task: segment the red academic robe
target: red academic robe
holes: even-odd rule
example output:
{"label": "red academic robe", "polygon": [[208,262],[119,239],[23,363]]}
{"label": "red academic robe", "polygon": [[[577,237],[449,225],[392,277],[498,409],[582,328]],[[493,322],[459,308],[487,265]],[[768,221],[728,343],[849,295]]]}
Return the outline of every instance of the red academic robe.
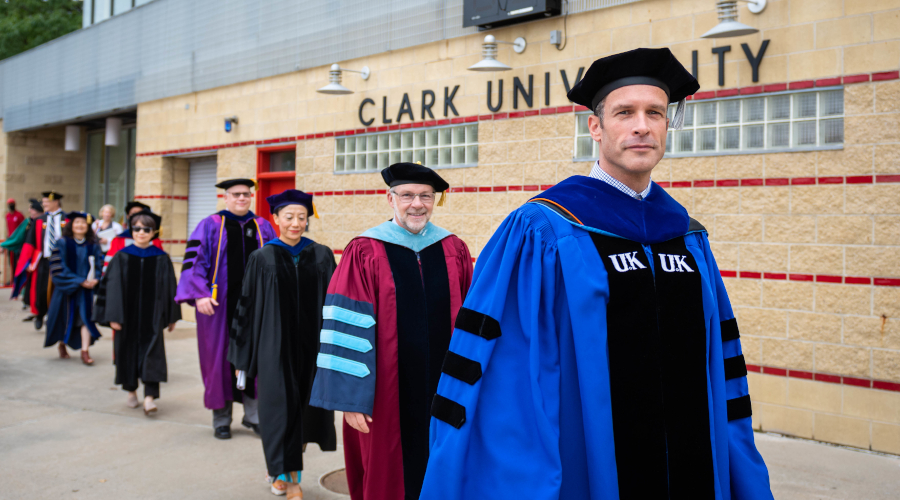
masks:
{"label": "red academic robe", "polygon": [[472,259],[465,243],[445,230],[430,224],[418,235],[412,235],[392,222],[387,222],[352,240],[345,250],[329,285],[325,303],[317,373],[310,401],[311,405],[331,410],[360,412],[372,416],[368,434],[360,433],[344,422],[343,435],[346,468],[352,500],[418,500],[427,462],[431,403],[434,396],[456,317],[468,291],[472,276]]}
{"label": "red academic robe", "polygon": [[[48,214],[45,213],[34,220],[26,235],[18,261],[15,273],[16,281],[11,299],[16,298],[27,280],[31,282],[28,290],[30,310],[32,315],[44,315],[49,301],[49,297],[52,291],[52,283],[49,277],[49,265],[44,264],[44,270],[37,266],[35,271],[29,271],[28,267],[33,264],[38,265],[43,257],[44,241],[44,235],[46,227]],[[38,301],[38,293],[42,293],[42,300]],[[64,215],[61,223],[67,222]]]}

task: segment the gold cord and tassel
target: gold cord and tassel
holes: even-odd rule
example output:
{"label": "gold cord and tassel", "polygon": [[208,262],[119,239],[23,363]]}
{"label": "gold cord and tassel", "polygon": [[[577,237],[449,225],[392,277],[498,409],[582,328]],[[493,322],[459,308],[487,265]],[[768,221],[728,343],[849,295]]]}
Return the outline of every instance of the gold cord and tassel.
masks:
{"label": "gold cord and tassel", "polygon": [[444,205],[446,198],[446,191],[442,191],[441,194],[441,195],[437,204],[437,206],[444,206]]}
{"label": "gold cord and tassel", "polygon": [[222,223],[221,221],[220,232],[218,242],[216,261],[215,267],[214,271],[213,282],[211,289],[211,297],[213,301],[217,301],[217,291],[218,287],[217,282],[217,275],[219,268],[219,263],[221,252],[222,239],[224,231],[225,221],[225,217],[221,215]]}

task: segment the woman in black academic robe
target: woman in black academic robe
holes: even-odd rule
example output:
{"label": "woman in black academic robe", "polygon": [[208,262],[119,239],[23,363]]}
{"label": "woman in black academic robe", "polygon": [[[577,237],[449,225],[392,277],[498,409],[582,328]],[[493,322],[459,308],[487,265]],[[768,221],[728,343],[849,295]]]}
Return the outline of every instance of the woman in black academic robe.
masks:
{"label": "woman in black academic robe", "polygon": [[49,347],[58,344],[60,358],[67,358],[66,345],[76,350],[80,349],[82,362],[87,365],[92,365],[94,361],[89,354],[89,347],[101,336],[92,318],[94,289],[98,282],[103,261],[103,254],[90,227],[90,215],[82,212],[71,212],[67,217],[67,222],[62,229],[62,237],[56,241],[50,260],[50,272],[53,285],[53,292],[48,308],[46,337],[44,347]]}
{"label": "woman in black academic robe", "polygon": [[158,231],[161,218],[152,212],[143,211],[130,216],[133,243],[116,253],[110,262],[101,284],[103,292],[98,298],[95,311],[96,321],[108,323],[115,330],[114,347],[116,370],[115,382],[129,392],[127,405],[133,409],[139,406],[136,393],[139,378],[144,384],[144,415],[158,411],[154,399],[159,398],[159,383],[168,381],[163,331],[168,328],[171,332],[182,314],[179,305],[174,302],[176,283],[174,267],[167,253],[152,244],[153,235]]}
{"label": "woman in black academic robe", "polygon": [[242,293],[231,332],[228,360],[249,379],[257,377],[260,429],[269,475],[274,482],[273,493],[278,494],[286,490],[288,499],[300,498],[300,472],[303,468],[303,451],[307,442],[316,442],[323,451],[336,451],[336,436],[333,412],[309,406],[308,402],[315,374],[323,307],[328,286],[336,265],[332,250],[301,236],[308,227],[308,214],[315,213],[310,195],[292,189],[266,198],[282,235],[251,254],[244,277]]}

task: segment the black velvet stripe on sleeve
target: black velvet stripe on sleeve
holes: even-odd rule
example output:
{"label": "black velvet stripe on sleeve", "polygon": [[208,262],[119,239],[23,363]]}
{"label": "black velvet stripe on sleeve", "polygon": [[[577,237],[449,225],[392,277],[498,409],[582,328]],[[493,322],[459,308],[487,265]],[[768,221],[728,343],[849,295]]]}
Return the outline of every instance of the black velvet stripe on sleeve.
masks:
{"label": "black velvet stripe on sleeve", "polygon": [[493,340],[501,336],[501,331],[499,322],[495,319],[487,315],[462,307],[459,311],[456,319],[455,328],[477,335],[487,340]]}
{"label": "black velvet stripe on sleeve", "polygon": [[455,353],[451,351],[447,351],[442,368],[443,373],[462,381],[470,385],[474,385],[482,376],[482,368],[479,362],[470,359]]}
{"label": "black velvet stripe on sleeve", "polygon": [[728,320],[723,321],[720,323],[722,342],[738,339],[740,336],[736,318],[733,318]]}
{"label": "black velvet stripe on sleeve", "polygon": [[731,358],[725,358],[724,363],[725,379],[730,380],[746,376],[747,374],[747,370],[744,357],[742,354]]}
{"label": "black velvet stripe on sleeve", "polygon": [[746,418],[752,416],[751,401],[749,395],[746,395],[738,398],[727,400],[727,406],[728,420],[731,421]]}
{"label": "black velvet stripe on sleeve", "polygon": [[183,259],[185,259],[185,260],[194,258],[197,256],[197,252],[195,251],[187,251],[184,256]]}
{"label": "black velvet stripe on sleeve", "polygon": [[183,272],[189,270],[193,265],[193,261],[189,262],[183,263],[181,270]]}
{"label": "black velvet stripe on sleeve", "polygon": [[432,416],[458,429],[462,427],[466,420],[466,414],[465,407],[436,393],[433,400],[431,412]]}
{"label": "black velvet stripe on sleeve", "polygon": [[188,249],[200,246],[201,243],[200,240],[189,240],[186,245],[186,249]]}

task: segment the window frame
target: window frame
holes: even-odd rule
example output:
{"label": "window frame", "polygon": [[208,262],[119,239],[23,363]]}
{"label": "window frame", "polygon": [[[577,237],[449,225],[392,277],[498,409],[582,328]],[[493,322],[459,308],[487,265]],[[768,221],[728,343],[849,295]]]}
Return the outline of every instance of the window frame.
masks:
{"label": "window frame", "polygon": [[[734,123],[721,123],[721,106],[716,106],[716,124],[700,126],[696,124],[684,130],[693,130],[695,134],[693,141],[695,150],[698,139],[697,131],[707,129],[716,129],[716,145],[720,147],[722,129],[733,127],[741,128],[747,125],[767,125],[773,123],[789,123],[790,134],[789,143],[794,141],[794,124],[798,122],[815,121],[817,144],[809,146],[795,146],[767,148],[743,149],[744,133],[740,135],[741,148],[733,150],[674,152],[676,131],[670,128],[667,132],[667,146],[674,151],[667,151],[662,158],[680,158],[761,154],[795,152],[840,150],[845,148],[846,139],[839,144],[821,144],[820,129],[822,121],[834,119],[846,120],[846,109],[839,115],[822,116],[821,95],[827,92],[840,90],[845,92],[845,85],[833,86],[744,95],[689,101],[688,104],[699,105],[712,102],[737,101],[742,103],[739,121]],[[744,121],[743,101],[756,98],[765,98],[796,94],[816,94],[816,116],[812,119],[794,117],[795,100],[791,98],[791,116],[786,119],[768,119],[768,103],[765,112],[765,117],[760,121]],[[577,115],[591,115],[592,111],[576,112],[576,123],[573,152],[577,152],[579,138],[590,137],[578,132]],[[596,157],[583,157],[573,156],[573,162],[594,161]],[[764,127],[764,133],[767,139],[768,129]],[[842,104],[846,105],[846,93]],[[697,111],[695,111],[695,124],[697,119]]]}
{"label": "window frame", "polygon": [[[422,161],[422,164],[434,169],[459,168],[474,167],[478,166],[478,122],[469,122],[425,127],[410,127],[384,131],[350,135],[335,137],[335,147],[333,169],[333,174],[342,175],[376,173],[397,162],[391,160],[391,155],[396,152],[401,154],[399,161],[407,161],[402,158],[402,153],[406,151],[412,152],[411,162]],[[373,151],[366,151],[367,159],[370,154],[378,155],[384,153],[388,154],[386,165],[374,169],[358,170],[338,170],[339,156],[344,158],[361,154],[357,149],[354,153],[338,152],[338,141],[363,138],[368,141],[368,137],[375,137],[377,148]],[[426,156],[418,161],[415,152],[422,151],[437,150],[439,155],[442,148],[450,148],[451,157],[455,147],[462,147],[466,156],[466,161],[470,159],[469,150],[470,146],[475,148],[475,162],[464,161],[463,163],[445,164],[429,164]],[[402,147],[402,133],[409,133],[413,134],[417,132],[440,131],[446,129],[451,129],[450,135],[451,139],[449,145],[440,145],[440,136],[438,136],[438,146],[419,146],[415,144],[415,135],[413,135],[413,144],[407,148]],[[464,129],[465,140],[462,144],[454,143],[452,129]],[[390,134],[400,134],[401,147],[395,149],[390,146]],[[387,136],[388,146],[387,150],[383,150],[378,143],[378,137]],[[469,142],[468,128],[475,126],[474,142]]]}

